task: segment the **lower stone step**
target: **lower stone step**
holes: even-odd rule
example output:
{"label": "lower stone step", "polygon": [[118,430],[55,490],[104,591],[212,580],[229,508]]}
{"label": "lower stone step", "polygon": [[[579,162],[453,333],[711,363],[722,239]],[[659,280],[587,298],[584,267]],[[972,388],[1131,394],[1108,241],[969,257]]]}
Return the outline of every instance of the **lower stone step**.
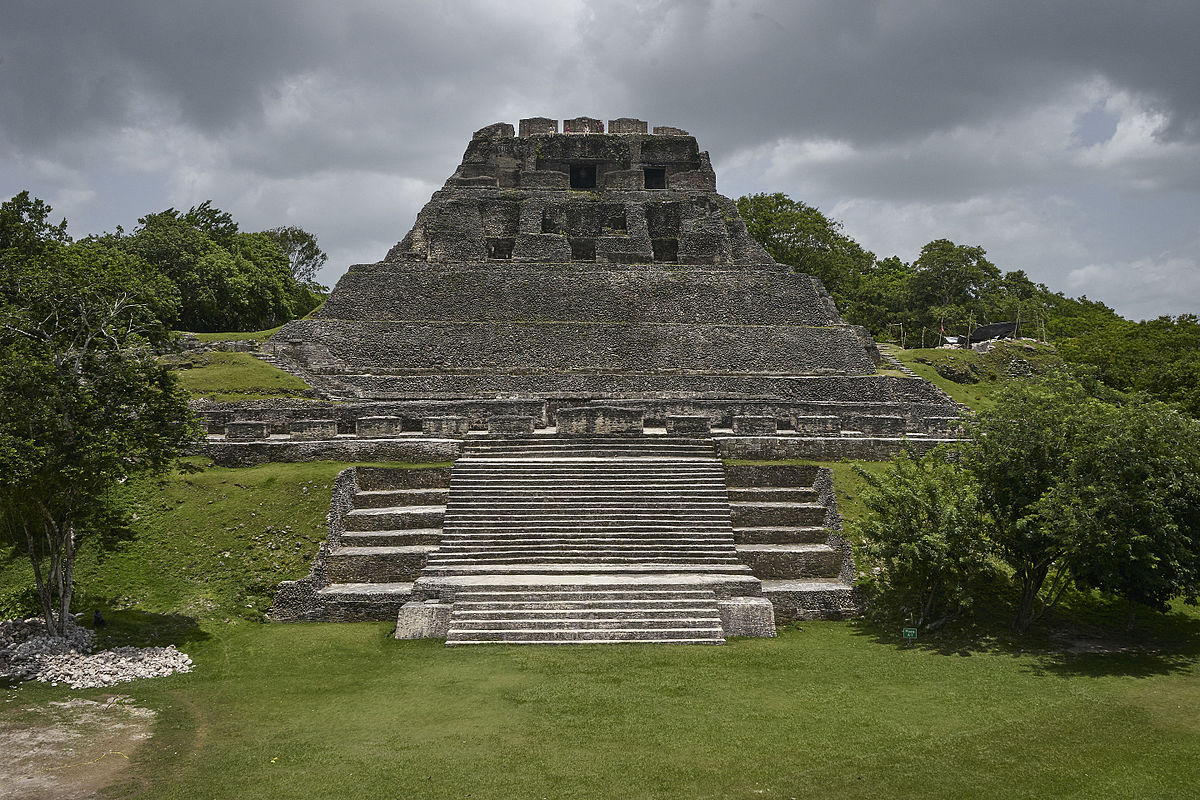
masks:
{"label": "lower stone step", "polygon": [[337,583],[329,585],[316,591],[316,599],[314,621],[343,622],[370,621],[394,621],[401,607],[411,599],[413,582],[392,582],[388,583]]}
{"label": "lower stone step", "polygon": [[824,544],[740,544],[735,547],[739,556],[757,577],[765,579],[802,578],[823,578],[836,577],[840,572],[842,564],[842,553]]}
{"label": "lower stone step", "polygon": [[726,642],[720,625],[711,628],[590,629],[558,630],[522,630],[498,631],[467,629],[451,629],[446,641],[447,646],[479,644],[605,644],[649,643],[698,644],[722,645]]}
{"label": "lower stone step", "polygon": [[777,623],[808,619],[845,619],[856,615],[859,610],[858,595],[853,587],[835,578],[802,580],[790,579],[768,579],[762,581],[763,596],[770,600],[774,609]]}
{"label": "lower stone step", "polygon": [[437,549],[433,544],[389,547],[366,547],[342,546],[330,552],[326,562],[330,581],[336,583],[374,583],[414,581],[418,576],[430,553]]}
{"label": "lower stone step", "polygon": [[829,531],[822,526],[812,526],[741,527],[734,527],[733,532],[733,541],[738,544],[798,544],[802,543],[815,544],[826,542],[829,536]]}
{"label": "lower stone step", "polygon": [[436,545],[441,541],[442,533],[441,529],[431,528],[429,529],[419,529],[384,531],[349,531],[342,534],[340,542],[344,546],[369,547],[387,546]]}

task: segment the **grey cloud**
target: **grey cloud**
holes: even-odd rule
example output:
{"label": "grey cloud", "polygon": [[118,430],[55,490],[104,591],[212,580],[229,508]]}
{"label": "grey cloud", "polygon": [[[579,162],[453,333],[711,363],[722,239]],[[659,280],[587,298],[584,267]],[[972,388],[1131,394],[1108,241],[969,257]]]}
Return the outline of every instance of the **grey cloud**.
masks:
{"label": "grey cloud", "polygon": [[[302,224],[320,234],[339,270],[379,242],[401,238],[425,195],[452,171],[472,130],[494,121],[530,116],[632,116],[691,129],[720,166],[723,192],[782,191],[824,207],[966,209],[978,197],[1068,198],[1045,228],[1065,227],[1082,247],[1100,248],[1066,264],[1061,255],[1025,266],[1053,285],[1091,262],[1119,272],[1112,253],[1131,261],[1184,245],[1196,232],[1185,220],[1200,191],[1200,57],[1192,39],[1200,24],[1200,5],[1192,3],[953,0],[915,3],[908,0],[737,2],[733,0],[339,3],[293,0],[187,3],[135,0],[61,2],[5,0],[0,28],[0,183],[33,190],[72,215],[78,234],[112,224],[116,208],[135,215],[170,205],[186,206],[210,197],[253,225]],[[1162,116],[1155,147],[1121,152],[1109,141],[1117,108],[1079,88],[1098,85]],[[802,146],[837,141],[851,152],[849,159],[768,164],[752,156],[776,142]],[[1074,102],[1060,153],[1021,143],[1040,110]],[[911,215],[911,239],[951,235],[932,210]],[[866,218],[860,237],[875,250],[893,227]],[[996,220],[962,218],[965,233],[997,231]],[[1113,145],[1111,158],[1084,158]],[[1033,239],[1013,251],[1037,252]]]}

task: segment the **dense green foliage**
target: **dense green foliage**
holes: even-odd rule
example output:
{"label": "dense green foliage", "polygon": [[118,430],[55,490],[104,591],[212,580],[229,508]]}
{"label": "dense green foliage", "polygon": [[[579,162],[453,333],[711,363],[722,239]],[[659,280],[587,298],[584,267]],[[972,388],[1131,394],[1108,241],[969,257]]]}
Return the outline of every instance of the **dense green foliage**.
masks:
{"label": "dense green foliage", "polygon": [[[165,277],[175,301],[158,307],[160,322],[171,328],[207,332],[269,329],[312,312],[323,300],[323,288],[312,282],[315,271],[326,259],[314,237],[296,226],[257,233],[242,233],[231,215],[205,202],[182,213],[172,209],[146,215],[131,235],[119,228],[115,233],[92,236],[77,244],[89,243],[98,252],[123,254],[144,264],[158,292]],[[0,205],[0,250],[30,252],[55,244],[70,244],[65,220],[53,225],[49,218],[50,208],[24,191]]]}
{"label": "dense green foliage", "polygon": [[155,267],[178,287],[182,298],[177,327],[198,331],[252,330],[269,328],[306,314],[322,300],[314,290],[296,281],[287,256],[268,233],[242,233],[230,216],[206,203],[183,214],[171,209],[141,218],[139,228],[130,236],[116,236],[118,245]]}
{"label": "dense green foliage", "polygon": [[982,247],[961,245],[942,238],[926,244],[911,265],[894,256],[878,259],[845,234],[841,223],[825,216],[817,209],[781,194],[759,194],[738,198],[738,206],[750,232],[778,262],[817,276],[825,283],[847,322],[866,326],[875,336],[896,341],[907,347],[933,347],[940,343],[942,334],[963,336],[983,323],[1021,322],[1025,335],[1055,342],[1065,362],[1110,388],[1123,392],[1139,391],[1181,406],[1193,416],[1200,416],[1200,320],[1194,314],[1135,323],[1125,319],[1103,304],[1083,297],[1073,299],[1032,281],[1022,270],[1005,271],[989,261]]}
{"label": "dense green foliage", "polygon": [[294,278],[298,284],[320,291],[323,289],[315,281],[316,273],[327,260],[327,256],[320,248],[314,235],[296,226],[288,226],[270,229],[264,233],[270,237],[287,259]]}
{"label": "dense green foliage", "polygon": [[[162,321],[171,317],[179,298],[172,284],[141,261],[106,241],[65,242],[65,229],[41,224],[50,208],[28,206],[23,221],[26,236],[4,236],[10,247],[0,251],[0,536],[29,556],[44,618],[49,625],[65,625],[72,598],[74,561],[80,543],[109,529],[114,513],[113,492],[128,476],[141,472],[159,472],[198,435],[195,422],[173,372],[158,362],[151,348],[169,335]],[[20,195],[5,210],[27,201]]]}
{"label": "dense green foliage", "polygon": [[975,590],[994,572],[981,531],[985,525],[977,485],[961,467],[938,457],[915,458],[904,456],[894,461],[885,477],[860,469],[858,473],[868,486],[863,499],[866,511],[856,529],[861,542],[860,556],[877,568],[863,584],[869,595],[886,598],[887,604],[897,606],[902,615],[910,615],[915,626],[934,629],[973,604]]}
{"label": "dense green foliage", "polygon": [[919,620],[950,615],[969,605],[989,576],[988,562],[1002,567],[1013,588],[1014,628],[1022,633],[1056,604],[1072,586],[1103,592],[1127,601],[1130,626],[1138,604],[1163,609],[1176,597],[1195,604],[1200,593],[1200,424],[1161,403],[1136,398],[1119,406],[1098,401],[1069,379],[1059,377],[1038,381],[1010,381],[999,388],[992,407],[963,420],[968,440],[952,448],[953,460],[938,450],[919,459],[899,458],[884,476],[866,476],[865,512],[856,527],[873,571],[866,585],[882,608],[915,614]]}

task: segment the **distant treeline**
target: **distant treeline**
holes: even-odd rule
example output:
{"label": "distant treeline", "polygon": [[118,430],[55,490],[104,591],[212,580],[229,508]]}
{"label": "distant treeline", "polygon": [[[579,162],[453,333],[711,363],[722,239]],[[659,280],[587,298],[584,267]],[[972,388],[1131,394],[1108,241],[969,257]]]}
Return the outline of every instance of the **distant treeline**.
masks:
{"label": "distant treeline", "polygon": [[1080,374],[1121,392],[1140,391],[1181,406],[1193,416],[1200,416],[1200,320],[1195,315],[1167,316],[1144,322],[1129,321],[1101,302],[1066,296],[1030,279],[1023,270],[1004,271],[988,260],[983,247],[962,245],[943,238],[927,243],[911,264],[895,256],[879,259],[844,233],[842,224],[813,207],[780,193],[742,196],[736,203],[751,233],[778,262],[822,279],[847,322],[867,327],[877,338],[901,342],[906,347],[937,346],[943,334],[965,336],[972,327],[1002,321],[1021,321],[1024,335],[1044,336]]}
{"label": "distant treeline", "polygon": [[313,235],[293,226],[252,233],[241,232],[231,215],[213,207],[209,200],[184,212],[169,209],[142,217],[133,233],[118,230],[73,241],[66,231],[66,221],[51,222],[51,207],[24,191],[0,205],[0,255],[7,270],[38,268],[51,272],[61,260],[84,259],[96,264],[134,266],[154,284],[163,324],[173,328],[200,332],[263,330],[309,313],[322,302],[324,288],[314,283],[315,271],[326,260]]}

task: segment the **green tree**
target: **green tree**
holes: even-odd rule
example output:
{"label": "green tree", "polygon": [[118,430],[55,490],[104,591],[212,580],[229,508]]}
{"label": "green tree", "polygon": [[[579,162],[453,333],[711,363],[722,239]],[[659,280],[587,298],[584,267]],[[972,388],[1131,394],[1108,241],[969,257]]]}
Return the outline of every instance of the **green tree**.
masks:
{"label": "green tree", "polygon": [[316,236],[296,226],[271,228],[264,233],[272,239],[288,260],[291,272],[296,281],[301,285],[321,289],[316,282],[316,272],[327,262],[327,254],[319,247]]}
{"label": "green tree", "polygon": [[169,336],[161,320],[171,318],[179,299],[173,285],[137,258],[100,240],[66,245],[31,230],[46,246],[36,253],[11,248],[0,252],[0,521],[5,539],[28,554],[44,616],[51,629],[65,632],[73,593],[73,567],[80,546],[103,530],[104,521],[110,517],[113,488],[135,472],[160,471],[198,436],[198,425],[172,372],[160,364],[149,346]]}
{"label": "green tree", "polygon": [[989,560],[978,488],[969,473],[937,451],[916,459],[907,454],[894,461],[888,473],[878,477],[860,469],[856,470],[869,486],[861,496],[867,511],[858,526],[866,557],[879,569],[866,582],[878,605],[912,615],[917,627],[935,629],[973,605],[977,590],[994,572]]}
{"label": "green tree", "polygon": [[1129,628],[1133,628],[1138,603],[1164,611],[1171,599],[1181,596],[1194,605],[1200,592],[1200,423],[1160,403],[1140,400],[1122,406],[1096,405],[1083,417],[1067,468],[1037,505],[1041,525],[1062,531],[1074,544],[1071,573],[1078,583],[1127,599]]}
{"label": "green tree", "polygon": [[964,433],[969,440],[963,447],[963,466],[977,481],[983,506],[992,521],[988,536],[998,557],[1011,568],[1020,593],[1014,628],[1022,633],[1059,599],[1071,582],[1072,559],[1078,547],[1070,529],[1048,523],[1042,512],[1044,496],[1067,471],[1081,433],[1081,421],[1099,401],[1087,396],[1079,384],[1061,375],[1041,381],[1010,381],[997,394],[994,408],[966,420]]}
{"label": "green tree", "polygon": [[204,203],[183,215],[171,208],[139,219],[140,228],[130,236],[120,238],[121,245],[160,271],[176,285],[182,298],[178,323],[185,330],[204,331],[255,330],[273,327],[310,311],[321,299],[311,289],[296,284],[287,258],[268,233],[240,233],[230,215]]}
{"label": "green tree", "polygon": [[817,276],[840,302],[852,295],[860,276],[870,272],[874,263],[874,256],[845,234],[842,223],[827,217],[816,208],[789,198],[785,193],[744,195],[735,201],[751,235],[762,244],[776,262],[793,267],[796,271]]}
{"label": "green tree", "polygon": [[22,191],[9,200],[0,205],[0,252],[6,251],[27,254],[37,253],[56,243],[64,243],[70,240],[66,231],[67,225],[65,218],[56,225],[49,221],[51,207],[39,199],[31,197],[29,191]]}

